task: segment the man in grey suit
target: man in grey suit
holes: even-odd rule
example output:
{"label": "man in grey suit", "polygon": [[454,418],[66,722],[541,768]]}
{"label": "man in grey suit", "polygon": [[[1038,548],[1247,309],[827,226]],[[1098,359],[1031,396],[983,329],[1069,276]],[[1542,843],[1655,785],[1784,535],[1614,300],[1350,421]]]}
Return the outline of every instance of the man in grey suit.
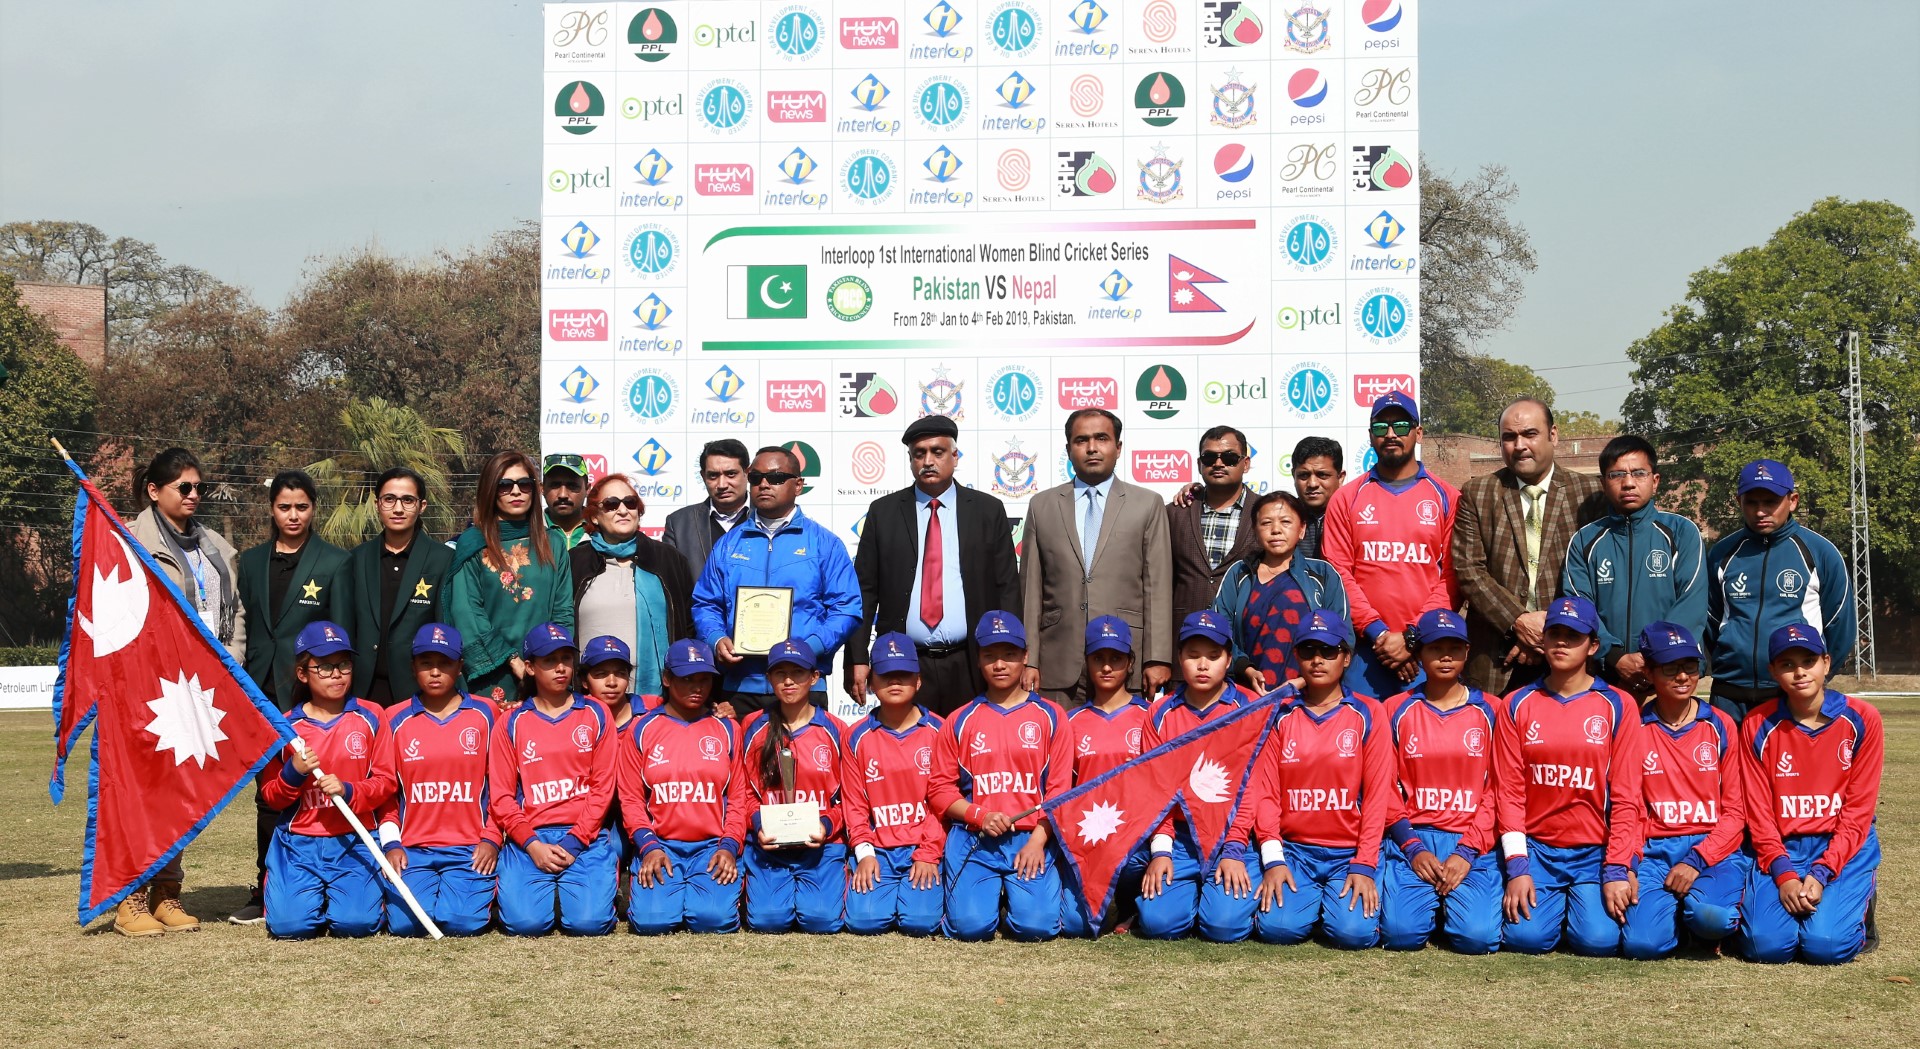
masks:
{"label": "man in grey suit", "polygon": [[666,518],[662,540],[683,555],[690,565],[693,577],[698,579],[715,542],[746,518],[749,489],[745,473],[750,459],[745,445],[739,440],[723,439],[706,443],[701,451],[700,467],[701,477],[708,493],[708,499],[675,511]]}
{"label": "man in grey suit", "polygon": [[1155,492],[1114,478],[1121,451],[1121,421],[1109,411],[1083,408],[1069,416],[1065,429],[1074,480],[1034,496],[1028,505],[1021,572],[1023,616],[1031,641],[1026,685],[1063,704],[1076,705],[1088,699],[1089,685],[1085,671],[1085,630],[1090,619],[1103,615],[1117,615],[1133,629],[1137,657],[1128,687],[1151,694],[1171,680],[1173,645],[1171,551],[1165,510]]}

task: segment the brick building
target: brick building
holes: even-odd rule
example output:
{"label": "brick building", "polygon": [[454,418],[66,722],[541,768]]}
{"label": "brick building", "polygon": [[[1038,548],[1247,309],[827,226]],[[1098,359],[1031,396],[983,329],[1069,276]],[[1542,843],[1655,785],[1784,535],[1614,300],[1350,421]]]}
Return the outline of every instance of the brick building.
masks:
{"label": "brick building", "polygon": [[107,342],[106,312],[107,290],[104,285],[80,285],[19,280],[16,284],[22,304],[40,318],[81,361],[95,369],[105,362]]}
{"label": "brick building", "polygon": [[[1434,434],[1427,437],[1420,449],[1423,462],[1430,473],[1460,488],[1470,479],[1495,472],[1503,466],[1498,440],[1469,434]],[[1561,438],[1555,461],[1556,467],[1594,475],[1599,473],[1598,456],[1615,434],[1593,437]]]}

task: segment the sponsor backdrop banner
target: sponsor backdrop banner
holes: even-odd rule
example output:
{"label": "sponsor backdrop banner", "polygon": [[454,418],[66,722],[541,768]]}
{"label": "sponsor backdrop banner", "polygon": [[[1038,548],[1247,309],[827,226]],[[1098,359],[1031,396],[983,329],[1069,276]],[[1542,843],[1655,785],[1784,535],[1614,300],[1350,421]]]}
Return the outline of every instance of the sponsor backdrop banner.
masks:
{"label": "sponsor backdrop banner", "polygon": [[804,510],[856,546],[869,500],[910,483],[900,432],[916,416],[947,414],[961,426],[959,482],[997,494],[1019,521],[1029,495],[1068,478],[1061,427],[1074,408],[1106,407],[1124,420],[1122,476],[1167,494],[1196,477],[1198,434],[1223,422],[1249,434],[1256,490],[1288,484],[1290,447],[1309,433],[1342,439],[1354,467],[1366,463],[1365,406],[1389,388],[1414,392],[1418,347],[1417,6],[1412,0],[934,0],[545,5],[542,446],[587,454],[598,472],[623,471],[638,481],[655,535],[668,510],[702,499],[698,449],[718,436],[795,449],[805,464]]}

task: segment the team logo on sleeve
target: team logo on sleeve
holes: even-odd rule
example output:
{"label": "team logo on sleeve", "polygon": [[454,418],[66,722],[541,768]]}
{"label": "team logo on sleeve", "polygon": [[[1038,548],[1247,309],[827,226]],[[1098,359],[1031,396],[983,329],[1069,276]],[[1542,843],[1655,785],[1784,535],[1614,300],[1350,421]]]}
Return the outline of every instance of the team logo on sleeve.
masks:
{"label": "team logo on sleeve", "polygon": [[364,759],[368,751],[368,741],[365,733],[354,731],[347,734],[345,738],[345,746],[349,755],[356,759]]}
{"label": "team logo on sleeve", "polygon": [[1608,723],[1606,718],[1600,715],[1594,715],[1585,720],[1583,727],[1585,735],[1589,742],[1600,744],[1605,743],[1608,737]]}
{"label": "team logo on sleeve", "polygon": [[1032,722],[1026,722],[1020,726],[1019,735],[1023,749],[1038,749],[1040,733],[1038,725]]}
{"label": "team logo on sleeve", "polygon": [[1129,729],[1126,735],[1126,745],[1129,756],[1136,756],[1142,753],[1142,734],[1140,728]]}
{"label": "team logo on sleeve", "polygon": [[720,760],[722,751],[721,740],[715,736],[708,735],[701,738],[699,745],[701,755],[704,760],[713,761]]}
{"label": "team logo on sleeve", "polygon": [[587,752],[592,750],[595,742],[593,730],[587,725],[581,724],[575,726],[571,736],[574,743],[580,752]]}
{"label": "team logo on sleeve", "polygon": [[1706,740],[1697,745],[1693,753],[1694,760],[1700,771],[1712,771],[1718,768],[1719,751],[1712,741]]}
{"label": "team logo on sleeve", "polygon": [[458,738],[463,753],[470,755],[477,754],[479,749],[479,732],[477,728],[471,726],[462,730]]}
{"label": "team logo on sleeve", "polygon": [[1462,742],[1468,754],[1477,757],[1482,756],[1484,752],[1485,740],[1484,730],[1479,727],[1470,727],[1463,732]]}
{"label": "team logo on sleeve", "polygon": [[1416,514],[1420,523],[1429,526],[1437,524],[1439,517],[1439,508],[1436,501],[1429,499],[1421,500],[1416,509]]}
{"label": "team logo on sleeve", "polygon": [[813,754],[816,769],[825,770],[831,768],[831,748],[825,744],[820,744],[815,747]]}
{"label": "team logo on sleeve", "polygon": [[1852,766],[1854,757],[1854,742],[1850,739],[1843,739],[1839,745],[1838,752],[1838,763],[1843,770],[1850,770]]}
{"label": "team logo on sleeve", "polygon": [[1356,730],[1350,728],[1342,731],[1336,739],[1337,750],[1340,757],[1352,757],[1357,754],[1359,738]]}

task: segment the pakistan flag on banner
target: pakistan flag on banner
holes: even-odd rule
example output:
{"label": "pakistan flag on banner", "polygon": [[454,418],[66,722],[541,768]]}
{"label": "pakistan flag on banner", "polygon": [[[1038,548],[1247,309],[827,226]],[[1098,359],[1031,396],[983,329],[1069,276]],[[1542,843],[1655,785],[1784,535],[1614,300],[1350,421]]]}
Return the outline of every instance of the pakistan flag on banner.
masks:
{"label": "pakistan flag on banner", "polygon": [[807,317],[808,282],[806,265],[728,265],[727,318],[732,319],[803,319]]}

